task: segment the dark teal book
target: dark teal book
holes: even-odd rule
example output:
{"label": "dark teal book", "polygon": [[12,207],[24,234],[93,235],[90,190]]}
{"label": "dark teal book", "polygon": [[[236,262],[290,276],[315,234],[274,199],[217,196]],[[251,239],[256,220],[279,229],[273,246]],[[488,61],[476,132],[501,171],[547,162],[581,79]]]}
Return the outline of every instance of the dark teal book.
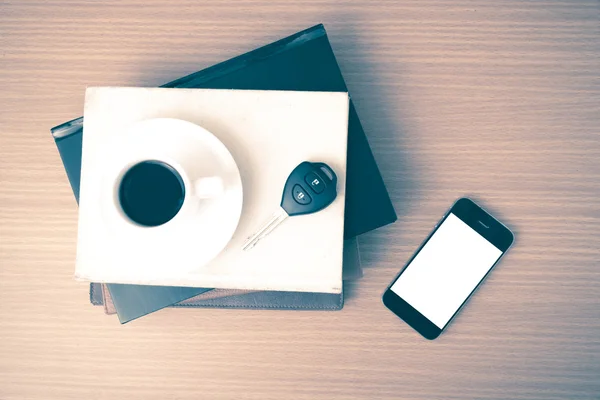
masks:
{"label": "dark teal book", "polygon": [[[323,25],[317,25],[286,38],[163,85],[167,88],[200,88],[347,92],[346,86]],[[351,100],[349,116],[345,221],[345,239],[352,238],[396,221],[396,214],[354,106]],[[202,288],[184,288],[109,284],[108,288],[122,323],[192,297],[210,289]],[[83,118],[79,118],[54,127],[51,131],[54,137],[76,198],[78,198],[81,161]],[[91,300],[98,302],[97,294],[101,291],[92,284],[91,289]],[[323,308],[318,304],[310,303],[305,308],[317,309]],[[321,302],[323,297],[308,293],[306,299],[318,298]],[[336,297],[336,302],[341,295],[326,295]]]}

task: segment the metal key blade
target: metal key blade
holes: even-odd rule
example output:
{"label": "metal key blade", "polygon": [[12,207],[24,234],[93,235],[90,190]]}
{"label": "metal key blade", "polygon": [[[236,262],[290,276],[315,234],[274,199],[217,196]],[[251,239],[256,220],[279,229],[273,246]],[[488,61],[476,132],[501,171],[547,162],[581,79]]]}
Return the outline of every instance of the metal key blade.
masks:
{"label": "metal key blade", "polygon": [[288,216],[287,212],[283,208],[279,208],[279,210],[275,212],[267,222],[261,226],[261,228],[254,234],[247,239],[242,248],[245,251],[252,249],[259,241],[265,237],[285,220]]}

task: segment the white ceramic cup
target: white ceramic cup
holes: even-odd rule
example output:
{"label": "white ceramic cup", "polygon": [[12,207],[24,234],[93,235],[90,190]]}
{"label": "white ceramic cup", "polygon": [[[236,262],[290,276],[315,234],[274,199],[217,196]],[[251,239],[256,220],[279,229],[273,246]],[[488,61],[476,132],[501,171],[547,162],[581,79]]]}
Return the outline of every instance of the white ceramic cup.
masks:
{"label": "white ceramic cup", "polygon": [[[222,154],[215,153],[214,146],[207,139],[221,145],[217,139],[207,133],[203,136],[196,132],[200,128],[185,121],[166,119],[141,121],[132,127],[122,136],[118,147],[120,151],[111,164],[113,172],[106,175],[112,177],[112,202],[118,218],[125,225],[129,225],[131,229],[158,228],[169,230],[176,229],[175,225],[180,225],[195,219],[200,214],[210,213],[214,208],[214,202],[219,200],[231,186],[231,173],[224,171]],[[185,193],[181,207],[171,219],[163,223],[155,225],[146,225],[128,216],[121,205],[120,188],[123,178],[131,168],[145,161],[152,161],[165,164],[175,170],[183,184]],[[204,143],[192,140],[194,137],[203,138]]]}
{"label": "white ceramic cup", "polygon": [[[114,204],[121,217],[127,222],[144,227],[152,228],[167,224],[176,218],[181,213],[189,215],[200,211],[201,206],[209,200],[214,200],[224,193],[223,179],[218,175],[208,176],[191,175],[179,162],[163,157],[153,157],[149,159],[139,159],[134,162],[128,162],[117,176],[113,186],[113,198]],[[164,190],[178,190],[171,186],[174,180],[179,181],[183,191],[181,201],[172,196],[173,204],[164,204],[165,209],[160,208],[160,201],[156,202],[156,196],[169,198],[169,194],[165,194]],[[148,178],[152,179],[152,172],[148,171],[133,176],[128,174],[144,164],[149,165],[158,165],[160,169],[152,171],[160,174],[154,183],[156,186],[152,188],[148,183]],[[135,198],[135,204],[123,205],[123,198]],[[129,183],[133,188],[122,188],[125,179],[130,179]],[[172,174],[172,179],[165,180],[165,170],[167,174]],[[141,187],[136,187],[136,180],[139,186],[140,179],[143,183]],[[177,210],[177,202],[181,202]],[[155,203],[151,208],[147,205]],[[160,181],[159,177],[163,177],[163,182]],[[156,220],[157,215],[162,216]],[[177,197],[177,192],[172,194]]]}

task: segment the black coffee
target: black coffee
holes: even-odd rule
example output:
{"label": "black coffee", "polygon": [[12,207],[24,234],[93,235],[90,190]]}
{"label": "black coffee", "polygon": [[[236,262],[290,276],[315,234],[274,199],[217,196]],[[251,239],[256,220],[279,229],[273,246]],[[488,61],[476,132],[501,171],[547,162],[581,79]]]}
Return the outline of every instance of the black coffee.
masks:
{"label": "black coffee", "polygon": [[175,169],[166,163],[159,161],[143,161],[130,168],[124,175],[119,188],[119,199],[122,210],[133,222],[145,226],[156,226],[164,224],[173,218],[179,211],[182,206],[185,195],[185,188],[181,177]]}

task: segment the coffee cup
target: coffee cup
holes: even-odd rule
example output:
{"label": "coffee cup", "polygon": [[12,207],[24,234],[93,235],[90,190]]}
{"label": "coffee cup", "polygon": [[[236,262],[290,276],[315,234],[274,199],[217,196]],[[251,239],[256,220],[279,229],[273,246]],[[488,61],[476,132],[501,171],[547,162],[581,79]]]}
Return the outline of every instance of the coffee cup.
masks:
{"label": "coffee cup", "polygon": [[222,194],[224,190],[223,180],[218,176],[205,176],[191,178],[181,166],[172,161],[168,162],[163,160],[151,159],[139,161],[125,167],[119,177],[115,199],[116,205],[127,219],[137,225],[145,227],[156,227],[167,223],[177,216],[186,204],[190,208],[198,208],[200,202],[216,198]]}

